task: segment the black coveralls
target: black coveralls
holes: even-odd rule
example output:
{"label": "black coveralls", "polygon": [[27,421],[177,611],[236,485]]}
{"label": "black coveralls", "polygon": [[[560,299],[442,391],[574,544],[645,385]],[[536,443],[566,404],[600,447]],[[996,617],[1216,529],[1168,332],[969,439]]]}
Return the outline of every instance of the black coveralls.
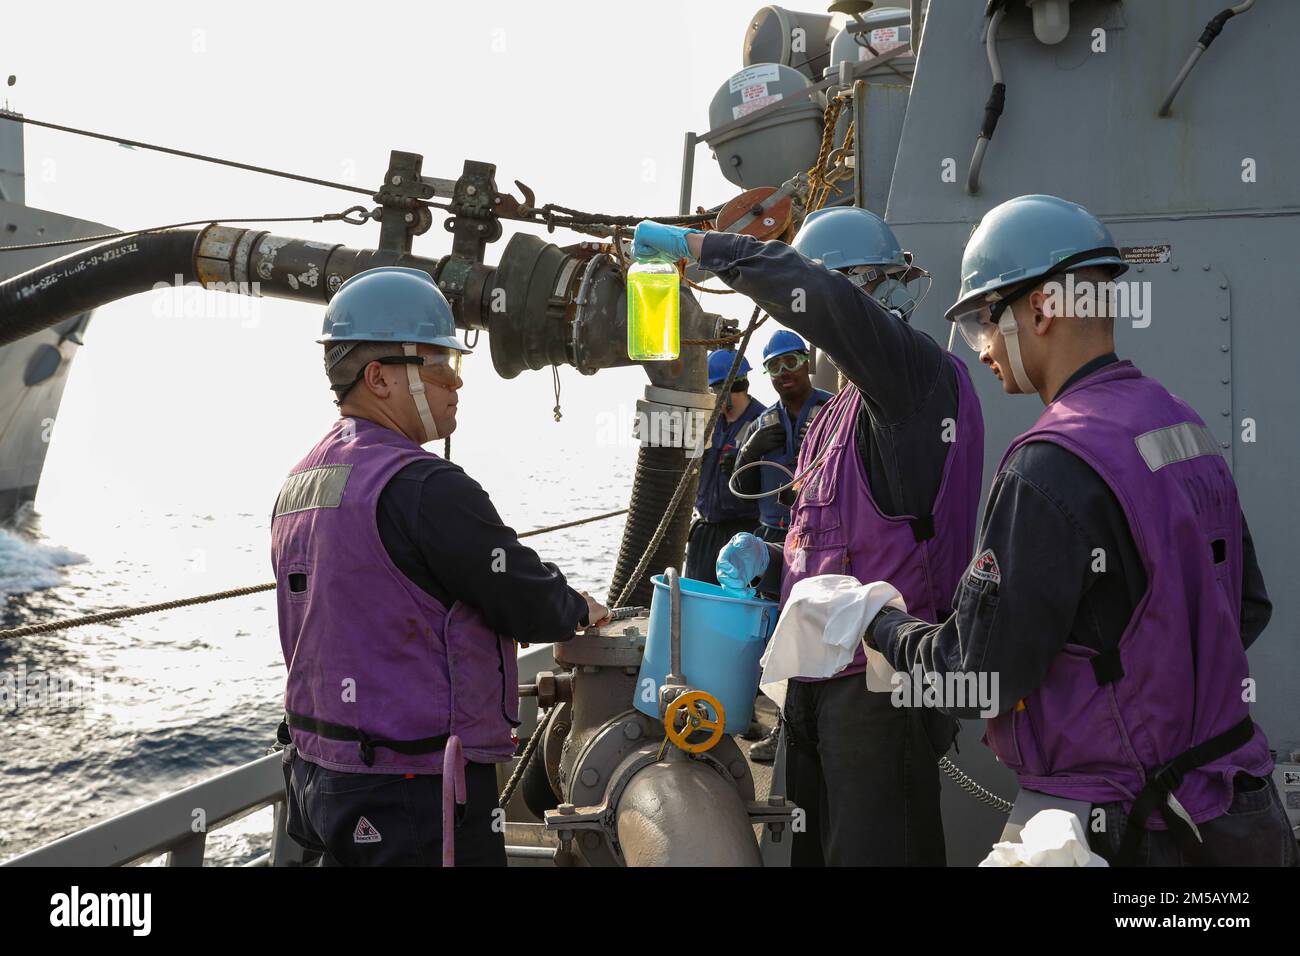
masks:
{"label": "black coveralls", "polygon": [[[957,417],[957,378],[940,345],[878,304],[842,275],[809,260],[784,243],[712,231],[703,238],[700,265],[826,353],[863,397],[863,409],[856,423],[856,442],[876,505],[887,515],[930,514],[941,483],[949,445],[943,441],[943,420]],[[946,749],[953,733],[952,722],[931,709],[894,707],[888,694],[870,694],[861,674],[815,682],[790,681],[784,716],[787,728],[787,795],[806,812],[807,829],[793,836],[793,865],[942,865],[945,861],[936,753]],[[763,590],[778,592],[782,558],[780,548],[771,546],[772,558]]]}

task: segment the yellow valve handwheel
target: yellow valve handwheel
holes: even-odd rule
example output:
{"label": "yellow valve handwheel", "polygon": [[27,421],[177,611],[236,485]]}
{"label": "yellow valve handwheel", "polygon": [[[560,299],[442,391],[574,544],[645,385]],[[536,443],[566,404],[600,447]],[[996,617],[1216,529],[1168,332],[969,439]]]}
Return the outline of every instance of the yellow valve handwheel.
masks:
{"label": "yellow valve handwheel", "polygon": [[[725,711],[717,699],[705,691],[696,690],[684,693],[673,701],[667,709],[664,720],[667,738],[680,749],[689,753],[702,753],[714,747],[723,737],[725,724]],[[710,731],[707,739],[694,743],[688,742],[688,738],[699,731]],[[717,716],[714,720],[700,705],[705,705]],[[679,717],[685,725],[678,729]]]}

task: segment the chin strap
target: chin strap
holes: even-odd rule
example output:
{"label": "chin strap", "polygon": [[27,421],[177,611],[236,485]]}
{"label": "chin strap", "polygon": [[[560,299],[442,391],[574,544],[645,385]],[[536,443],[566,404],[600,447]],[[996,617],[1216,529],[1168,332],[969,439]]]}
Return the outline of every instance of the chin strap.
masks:
{"label": "chin strap", "polygon": [[1038,392],[1022,363],[1018,340],[1019,327],[1009,308],[998,319],[998,329],[1005,342],[1013,376],[1022,393],[1031,394]]}
{"label": "chin strap", "polygon": [[[425,443],[434,441],[442,437],[439,433],[425,395],[425,385],[419,374],[419,365],[412,363],[406,365],[409,389],[425,431]],[[403,343],[402,347],[404,356],[414,357],[418,355],[415,343]]]}

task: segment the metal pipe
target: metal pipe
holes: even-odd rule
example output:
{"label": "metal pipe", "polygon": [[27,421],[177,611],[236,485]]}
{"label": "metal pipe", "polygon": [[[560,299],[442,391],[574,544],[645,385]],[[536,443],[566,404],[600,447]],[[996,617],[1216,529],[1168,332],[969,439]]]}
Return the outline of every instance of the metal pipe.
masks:
{"label": "metal pipe", "polygon": [[1222,11],[1209,21],[1198,41],[1177,75],[1158,110],[1158,116],[1165,117],[1170,114],[1173,101],[1192,70],[1202,55],[1222,30],[1227,21],[1236,15],[1246,12],[1254,5],[1255,0],[1242,0],[1244,1]]}
{"label": "metal pipe", "polygon": [[985,117],[968,170],[966,189],[972,195],[978,192],[980,175],[986,151],[1003,108],[1005,86],[996,48],[996,35],[1001,22],[1006,13],[1005,6],[999,6],[990,17],[986,37],[986,53],[990,67],[993,83],[991,94],[985,108]]}
{"label": "metal pipe", "polygon": [[860,208],[866,209],[867,167],[866,149],[867,137],[867,112],[866,108],[867,84],[865,80],[859,79],[854,82],[852,94],[852,117],[855,133],[854,146],[854,205]]}
{"label": "metal pipe", "polygon": [[716,770],[700,761],[687,759],[652,763],[635,774],[625,788],[616,807],[615,822],[622,855],[628,867],[665,866],[762,866],[761,856],[745,806],[735,786],[723,779]]}
{"label": "metal pipe", "polygon": [[695,154],[695,147],[699,141],[695,133],[688,131],[685,135],[681,182],[679,198],[679,215],[686,215],[690,213],[690,204],[693,185],[693,178]]}
{"label": "metal pipe", "polygon": [[667,678],[669,684],[685,684],[685,679],[682,673],[681,654],[681,596],[679,575],[676,567],[671,567],[666,570],[665,576],[670,595],[670,672]]}

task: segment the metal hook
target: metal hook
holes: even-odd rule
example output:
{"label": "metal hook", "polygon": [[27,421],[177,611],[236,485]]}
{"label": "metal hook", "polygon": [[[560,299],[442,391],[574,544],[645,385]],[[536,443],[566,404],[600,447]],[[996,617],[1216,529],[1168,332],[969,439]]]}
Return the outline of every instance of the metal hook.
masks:
{"label": "metal hook", "polygon": [[[349,208],[336,217],[342,221],[355,225],[363,225],[370,219],[370,211],[363,206],[358,205]],[[354,214],[357,218],[351,218]]]}

